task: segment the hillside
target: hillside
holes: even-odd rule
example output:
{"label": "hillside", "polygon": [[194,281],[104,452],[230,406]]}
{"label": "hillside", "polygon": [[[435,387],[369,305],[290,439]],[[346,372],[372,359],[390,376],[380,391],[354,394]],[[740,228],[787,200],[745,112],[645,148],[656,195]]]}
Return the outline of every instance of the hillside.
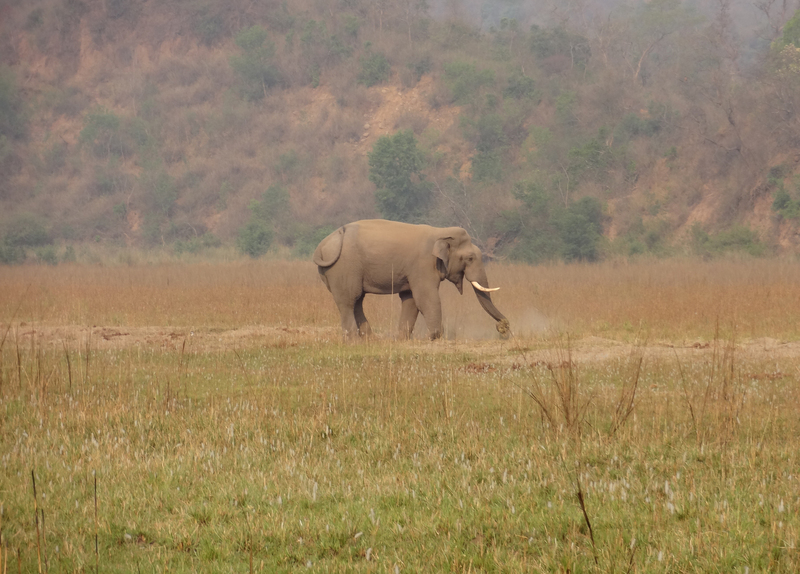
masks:
{"label": "hillside", "polygon": [[[90,243],[197,252],[229,245],[256,256],[269,248],[303,257],[329,229],[356,218],[384,216],[465,227],[490,256],[531,262],[688,253],[709,257],[733,249],[756,255],[797,251],[800,214],[800,64],[800,25],[793,9],[752,11],[730,2],[706,2],[693,7],[669,0],[630,5],[586,1],[570,13],[544,1],[528,12],[511,0],[476,7],[476,3],[342,0],[333,8],[305,0],[264,2],[181,0],[165,5],[154,0],[36,0],[0,3],[0,228],[2,261],[61,260]],[[379,139],[409,129],[422,166],[406,181],[422,194],[407,214],[389,213],[377,198],[369,161]]]}

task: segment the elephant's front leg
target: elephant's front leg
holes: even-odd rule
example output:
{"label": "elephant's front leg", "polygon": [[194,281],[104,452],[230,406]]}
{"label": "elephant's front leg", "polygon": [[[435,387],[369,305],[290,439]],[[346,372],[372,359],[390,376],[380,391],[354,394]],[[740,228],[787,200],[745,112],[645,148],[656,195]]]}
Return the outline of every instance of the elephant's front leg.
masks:
{"label": "elephant's front leg", "polygon": [[428,334],[432,341],[442,336],[442,311],[437,282],[435,287],[427,286],[416,288],[412,285],[413,299],[415,304],[425,319],[428,329]]}
{"label": "elephant's front leg", "polygon": [[399,334],[401,338],[406,339],[411,338],[413,331],[419,312],[411,291],[404,291],[399,294],[401,301],[401,310],[399,328]]}

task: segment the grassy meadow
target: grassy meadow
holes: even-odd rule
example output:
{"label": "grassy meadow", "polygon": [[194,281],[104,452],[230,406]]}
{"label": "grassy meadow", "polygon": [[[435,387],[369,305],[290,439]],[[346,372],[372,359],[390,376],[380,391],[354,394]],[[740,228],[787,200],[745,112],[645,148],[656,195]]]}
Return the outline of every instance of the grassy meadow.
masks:
{"label": "grassy meadow", "polygon": [[777,260],[677,261],[527,267],[495,263],[487,269],[498,308],[510,319],[515,336],[503,342],[467,287],[462,297],[450,284],[442,284],[446,337],[431,344],[419,324],[415,340],[404,342],[391,338],[400,304],[388,297],[368,297],[364,306],[377,337],[358,345],[341,343],[336,308],[310,262],[193,263],[0,267],[0,572],[432,572],[800,572],[800,374],[800,264]]}

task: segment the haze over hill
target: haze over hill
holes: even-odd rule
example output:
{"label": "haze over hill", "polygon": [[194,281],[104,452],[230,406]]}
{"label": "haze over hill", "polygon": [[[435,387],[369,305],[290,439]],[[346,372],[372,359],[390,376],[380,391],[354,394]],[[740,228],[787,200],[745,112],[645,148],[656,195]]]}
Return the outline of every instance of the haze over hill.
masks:
{"label": "haze over hill", "polygon": [[[526,261],[591,260],[618,255],[693,253],[709,257],[733,248],[759,254],[797,251],[800,214],[800,19],[797,2],[655,1],[627,3],[589,0],[575,2],[358,0],[316,1],[116,0],[36,0],[29,2],[0,2],[0,260],[8,263],[36,257],[53,263],[92,243],[197,252],[231,244],[256,257],[269,248],[304,257],[330,229],[354,219],[379,216],[466,228],[488,255]],[[381,153],[403,165],[398,179],[379,173]]]}

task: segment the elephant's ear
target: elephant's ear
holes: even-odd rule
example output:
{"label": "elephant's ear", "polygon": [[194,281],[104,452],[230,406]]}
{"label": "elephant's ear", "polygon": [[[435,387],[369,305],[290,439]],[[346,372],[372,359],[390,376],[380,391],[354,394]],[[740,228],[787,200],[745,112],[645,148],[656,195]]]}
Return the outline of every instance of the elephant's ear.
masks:
{"label": "elephant's ear", "polygon": [[338,259],[341,253],[345,227],[340,227],[320,242],[313,255],[313,261],[320,267],[328,267],[333,265]]}
{"label": "elephant's ear", "polygon": [[447,238],[443,238],[436,241],[433,248],[432,253],[436,258],[436,267],[440,276],[440,280],[445,280],[449,266],[450,250],[450,245]]}

